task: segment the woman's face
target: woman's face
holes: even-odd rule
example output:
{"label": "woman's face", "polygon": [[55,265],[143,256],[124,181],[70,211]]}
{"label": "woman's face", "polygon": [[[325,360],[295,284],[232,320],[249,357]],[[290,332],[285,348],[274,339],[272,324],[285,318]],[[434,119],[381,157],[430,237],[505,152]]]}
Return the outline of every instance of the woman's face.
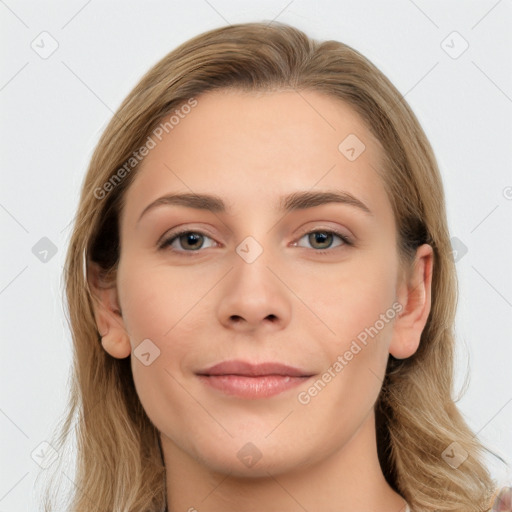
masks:
{"label": "woman's face", "polygon": [[[342,102],[316,92],[277,92],[260,94],[223,90],[200,95],[194,108],[169,130],[148,154],[128,191],[120,222],[121,254],[117,279],[117,293],[137,392],[148,416],[161,433],[164,452],[182,460],[194,460],[214,470],[243,475],[264,475],[270,468],[274,474],[317,462],[339,452],[362,426],[373,422],[373,407],[379,393],[389,353],[395,349],[399,357],[416,348],[397,347],[404,293],[398,257],[394,215],[379,172],[382,154],[379,145],[355,112]],[[270,366],[247,367],[264,363],[280,364],[295,368],[295,373]],[[248,364],[227,366],[215,372],[211,367],[227,361]]]}

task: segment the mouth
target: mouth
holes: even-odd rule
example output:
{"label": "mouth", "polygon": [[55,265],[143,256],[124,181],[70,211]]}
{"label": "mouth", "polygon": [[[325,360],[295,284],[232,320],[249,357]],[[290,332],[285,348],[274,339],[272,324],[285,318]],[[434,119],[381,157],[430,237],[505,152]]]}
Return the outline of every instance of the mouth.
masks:
{"label": "mouth", "polygon": [[303,383],[315,374],[301,369],[275,362],[270,362],[255,364],[242,361],[226,361],[196,373],[201,382],[208,386],[228,395],[249,399],[268,398],[279,394]]}

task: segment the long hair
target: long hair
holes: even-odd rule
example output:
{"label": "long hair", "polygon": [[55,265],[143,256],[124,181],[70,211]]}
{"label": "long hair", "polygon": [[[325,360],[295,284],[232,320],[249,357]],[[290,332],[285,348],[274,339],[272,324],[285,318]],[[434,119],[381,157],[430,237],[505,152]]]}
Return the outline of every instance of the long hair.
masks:
{"label": "long hair", "polygon": [[[384,381],[375,409],[379,460],[387,482],[417,511],[489,511],[495,485],[483,462],[483,448],[455,405],[453,392],[454,326],[457,297],[457,280],[447,224],[442,180],[430,145],[411,108],[390,81],[360,53],[339,41],[314,41],[297,29],[284,24],[246,23],[212,30],[189,40],[164,57],[146,73],[117,110],[98,142],[84,181],[66,261],[64,278],[70,327],[74,345],[69,406],[56,444],[61,447],[75,434],[77,455],[71,509],[78,512],[95,510],[122,511],[163,511],[166,506],[165,470],[157,431],[143,410],[135,389],[129,359],[114,359],[102,348],[93,313],[93,296],[87,280],[87,263],[96,261],[106,273],[114,276],[120,253],[118,222],[124,196],[138,169],[143,148],[164,118],[192,103],[206,91],[230,88],[245,91],[316,91],[345,102],[359,114],[384,148],[385,164],[380,172],[395,215],[401,262],[410,263],[419,244],[428,243],[433,247],[432,307],[416,354],[401,361],[390,356]],[[445,454],[455,450],[468,456],[456,469],[446,462]],[[47,510],[52,510],[48,496]]]}

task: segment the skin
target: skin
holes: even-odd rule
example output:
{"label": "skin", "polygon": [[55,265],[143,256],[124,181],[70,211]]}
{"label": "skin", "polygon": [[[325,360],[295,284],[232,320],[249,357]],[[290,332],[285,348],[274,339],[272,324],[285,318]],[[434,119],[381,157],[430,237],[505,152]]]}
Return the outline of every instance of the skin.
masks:
{"label": "skin", "polygon": [[[430,310],[432,250],[427,244],[418,248],[414,262],[405,270],[399,262],[394,214],[378,170],[383,150],[357,114],[343,102],[315,92],[250,93],[223,89],[198,96],[198,105],[152,149],[127,192],[120,223],[121,254],[116,283],[110,287],[99,282],[92,266],[92,280],[98,301],[95,314],[104,349],[115,358],[130,357],[138,396],[152,422],[159,429],[166,466],[169,511],[351,511],[400,512],[406,502],[385,482],[377,457],[374,408],[385,372],[388,355],[403,359],[415,353]],[[353,340],[396,303],[403,307],[307,405],[298,402],[298,393],[311,387],[311,381],[270,398],[248,399],[228,396],[203,384],[194,372],[225,360],[240,359],[251,362],[276,361],[304,369],[318,377],[349,349]],[[280,197],[293,192],[331,190],[350,192],[371,210],[371,215],[349,204],[329,203],[284,214],[278,210]],[[223,199],[228,208],[224,213],[173,205],[161,205],[141,214],[149,204],[168,193],[211,193]],[[202,248],[193,252],[186,239],[175,239],[171,248],[158,249],[158,240],[178,227],[205,234]],[[367,149],[351,162],[337,148],[348,134],[356,134]],[[263,252],[249,264],[235,250],[248,235],[257,240]],[[132,351],[148,337],[161,354],[146,367]],[[346,245],[337,236],[316,242],[307,232],[338,230],[354,242]],[[236,454],[249,442],[248,451],[261,458],[249,468]]]}

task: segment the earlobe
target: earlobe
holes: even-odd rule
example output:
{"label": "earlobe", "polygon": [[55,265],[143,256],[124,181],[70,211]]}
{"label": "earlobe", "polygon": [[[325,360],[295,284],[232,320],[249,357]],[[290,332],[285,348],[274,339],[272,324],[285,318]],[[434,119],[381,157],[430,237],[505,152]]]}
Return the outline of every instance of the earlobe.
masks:
{"label": "earlobe", "polygon": [[121,359],[128,357],[131,353],[131,347],[128,336],[123,335],[118,338],[111,335],[105,335],[107,336],[102,336],[101,341],[103,347],[107,353],[108,353],[113,357]]}
{"label": "earlobe", "polygon": [[393,336],[389,349],[390,354],[399,360],[412,356],[418,349],[423,331],[430,313],[431,305],[431,288],[433,264],[433,249],[429,244],[424,244],[417,249],[413,267],[407,278],[398,286],[398,301],[403,305],[403,310],[397,318],[394,325]]}
{"label": "earlobe", "polygon": [[112,356],[116,358],[124,358],[129,356],[131,352],[131,346],[128,334],[126,330],[119,302],[117,291],[117,287],[115,281],[106,282],[102,276],[101,268],[95,263],[90,262],[88,265],[88,279],[91,293],[96,324],[103,348]]}

